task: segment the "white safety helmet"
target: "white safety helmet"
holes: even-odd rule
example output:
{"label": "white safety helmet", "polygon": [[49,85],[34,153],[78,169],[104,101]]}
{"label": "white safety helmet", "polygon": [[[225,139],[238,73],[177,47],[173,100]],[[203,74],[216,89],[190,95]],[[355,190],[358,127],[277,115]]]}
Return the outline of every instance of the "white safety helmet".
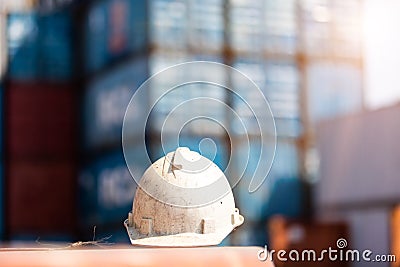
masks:
{"label": "white safety helmet", "polygon": [[155,162],[147,169],[140,181],[135,196],[132,209],[124,223],[132,244],[140,246],[173,247],[184,247],[218,245],[232,231],[243,223],[244,219],[235,206],[234,198],[229,184],[223,172],[210,160],[187,148],[179,148],[174,152],[169,153]]}

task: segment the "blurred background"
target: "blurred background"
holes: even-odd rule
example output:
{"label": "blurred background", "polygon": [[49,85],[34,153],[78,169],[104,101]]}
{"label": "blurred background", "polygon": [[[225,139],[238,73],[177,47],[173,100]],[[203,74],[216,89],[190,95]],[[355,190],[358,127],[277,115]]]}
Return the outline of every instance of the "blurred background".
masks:
{"label": "blurred background", "polygon": [[[400,253],[400,150],[398,139],[400,135],[400,92],[398,71],[400,67],[400,35],[396,34],[399,23],[400,1],[392,0],[205,0],[155,0],[145,1],[123,0],[0,0],[0,116],[1,155],[0,166],[0,239],[7,242],[45,240],[67,242],[92,239],[94,225],[98,238],[112,235],[110,242],[129,243],[122,223],[131,207],[136,186],[127,169],[121,149],[121,132],[123,117],[130,98],[142,82],[162,69],[177,63],[196,60],[209,60],[233,66],[249,76],[260,88],[270,103],[277,127],[277,147],[275,160],[268,179],[256,193],[248,194],[246,183],[240,183],[234,190],[237,205],[247,222],[224,241],[224,245],[266,245],[270,248],[310,248],[323,249],[335,245],[338,238],[347,238],[349,248],[370,249],[375,253]],[[225,132],[202,124],[192,124],[181,136],[181,144],[198,151],[198,141],[205,137],[213,138],[218,150],[215,163],[222,168],[226,166],[230,153],[230,145]],[[169,111],[182,101],[195,96],[192,91],[179,91],[163,98],[154,113],[147,136],[148,150],[153,161],[163,155],[159,141],[159,122],[164,120]],[[225,101],[245,119],[247,115],[221,91],[205,87],[200,94]],[[248,170],[243,178],[251,177],[251,167],[257,165],[258,155],[251,155]],[[146,164],[142,151],[133,149],[138,165]],[[226,119],[217,107],[208,107],[211,116]],[[240,147],[245,139],[240,132],[230,140]],[[160,85],[154,84],[143,101],[144,106]],[[259,137],[250,134],[250,146],[259,147]],[[351,266],[365,266],[363,262],[354,262]],[[225,73],[210,73],[223,79]],[[244,86],[241,94],[251,94]],[[239,154],[232,160],[242,161]]]}

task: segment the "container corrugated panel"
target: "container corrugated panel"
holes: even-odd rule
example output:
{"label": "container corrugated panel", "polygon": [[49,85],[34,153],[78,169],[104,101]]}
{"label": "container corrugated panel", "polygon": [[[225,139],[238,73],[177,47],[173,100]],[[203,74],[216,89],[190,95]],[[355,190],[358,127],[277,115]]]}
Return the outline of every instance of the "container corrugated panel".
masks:
{"label": "container corrugated panel", "polygon": [[[241,120],[233,120],[232,125],[234,132],[238,134],[242,134],[242,122],[246,129],[245,133],[251,134],[255,134],[259,133],[259,129],[257,120],[252,111],[259,113],[267,109],[264,104],[264,103],[260,97],[260,92],[265,96],[263,92],[266,82],[263,61],[259,59],[249,58],[246,59],[242,58],[236,60],[232,66],[244,74],[258,86],[258,89],[249,81],[247,82],[243,79],[236,80],[236,74],[231,81],[235,85],[237,96],[232,94],[232,106]],[[261,120],[266,118],[257,118]]]}
{"label": "container corrugated panel", "polygon": [[267,52],[274,53],[278,53],[293,54],[297,48],[297,28],[296,19],[297,21],[296,12],[296,0],[287,0],[283,1],[267,0],[265,3],[265,33],[264,48]]}
{"label": "container corrugated panel", "polygon": [[7,212],[6,216],[7,222],[7,232],[10,236],[33,235],[39,237],[43,235],[60,234],[71,234],[75,228],[75,196],[76,168],[74,163],[70,161],[14,161],[7,161],[7,200]]}
{"label": "container corrugated panel", "polygon": [[38,68],[40,47],[39,40],[39,31],[37,23],[38,18],[36,14],[32,13],[23,13],[19,14],[9,14],[7,21],[7,32],[8,48],[9,62],[8,73],[12,78],[19,79],[34,79],[38,77],[40,69]]}
{"label": "container corrugated panel", "polygon": [[95,3],[90,9],[87,14],[85,23],[84,28],[85,33],[83,37],[84,39],[84,46],[85,68],[86,72],[91,72],[99,69],[106,64],[107,60],[107,52],[106,43],[107,30],[108,30],[106,18],[107,12],[107,7],[105,1],[101,1]]}
{"label": "container corrugated panel", "polygon": [[[296,65],[290,61],[269,61],[264,63],[258,59],[242,59],[235,60],[234,67],[249,77],[257,86],[268,102],[277,124],[277,134],[280,136],[298,136],[301,131],[299,105],[299,98],[298,94],[299,82],[299,75]],[[258,134],[258,124],[257,120],[268,119],[266,118],[256,118],[245,102],[238,97],[233,97],[233,108],[237,111],[249,133],[254,134]],[[241,88],[237,93],[242,97],[248,99],[248,103],[255,112],[261,112],[265,113],[266,105],[259,96],[256,88],[249,82],[237,87]],[[240,125],[234,122],[233,127],[236,132],[240,130]]]}
{"label": "container corrugated panel", "polygon": [[71,77],[73,77],[73,68],[74,70],[73,61],[74,56],[73,53],[73,42],[72,38],[73,34],[72,19],[71,12],[67,10],[63,11],[58,11],[40,16],[38,26],[39,24],[40,40],[40,67],[41,71],[40,76],[46,79],[57,80],[67,80]]}
{"label": "container corrugated panel", "polygon": [[261,53],[263,49],[264,19],[264,2],[254,0],[248,1],[232,0],[234,1],[230,1],[229,10],[230,24],[230,39],[232,48],[239,52],[254,53]]}
{"label": "container corrugated panel", "polygon": [[134,51],[142,51],[148,44],[148,22],[149,18],[148,5],[148,1],[144,1],[138,0],[134,1],[130,0],[129,2],[130,6],[130,29],[129,36],[130,40],[129,43],[129,47]]}
{"label": "container corrugated panel", "polygon": [[320,62],[308,65],[307,76],[308,98],[311,121],[316,122],[320,120],[355,112],[360,111],[362,106],[362,75],[359,69],[351,65],[325,62]]}
{"label": "container corrugated panel", "polygon": [[89,9],[85,23],[84,46],[85,68],[87,72],[93,72],[99,70],[108,64],[118,59],[131,53],[144,50],[147,43],[146,23],[147,21],[147,1],[116,0],[110,1],[99,1],[94,3]]}
{"label": "container corrugated panel", "polygon": [[63,81],[71,78],[73,74],[72,35],[72,22],[70,10],[63,10],[55,12],[41,14],[33,12],[29,13],[11,13],[8,17],[7,29],[9,56],[9,75],[12,79],[23,80],[41,79],[48,80],[59,80]]}
{"label": "container corrugated panel", "polygon": [[265,67],[266,83],[263,90],[270,104],[273,114],[275,118],[296,119],[300,118],[299,105],[299,75],[297,65],[292,61],[285,61],[268,61]]}
{"label": "container corrugated panel", "polygon": [[44,158],[73,158],[76,151],[76,135],[75,131],[76,127],[76,108],[77,106],[75,93],[69,84],[22,83],[10,82],[7,92],[7,109],[6,132],[8,157],[12,159],[17,158],[35,158],[39,157]]}
{"label": "container corrugated panel", "polygon": [[[192,80],[206,79],[211,77],[215,80],[219,80],[219,84],[226,84],[227,78],[227,74],[223,70],[210,72],[199,65],[195,73],[189,73],[189,70],[173,75],[168,79],[151,84],[151,90],[150,95],[152,103],[156,103],[153,108],[152,113],[152,127],[157,133],[162,131],[170,133],[174,133],[182,126],[191,119],[198,116],[202,116],[214,119],[226,126],[225,109],[223,103],[225,100],[226,90],[219,86],[202,83],[193,83],[182,86],[176,87],[177,81],[184,77],[192,77]],[[163,68],[171,66],[185,60],[207,60],[217,62],[222,62],[221,58],[213,56],[195,55],[191,57],[178,54],[173,57],[160,54],[155,56],[151,59],[150,68],[151,73],[155,73]],[[189,130],[194,134],[202,134],[221,135],[224,129],[210,120],[200,119],[189,123],[184,127]],[[158,102],[157,96],[166,93]],[[205,97],[209,99],[197,99],[195,98]]]}
{"label": "container corrugated panel", "polygon": [[[266,210],[272,193],[271,188],[283,177],[298,177],[298,159],[297,150],[294,142],[285,142],[281,141],[277,143],[274,161],[273,165],[268,175],[255,192],[250,193],[248,189],[252,178],[254,177],[256,181],[262,181],[262,177],[254,176],[259,174],[255,171],[259,168],[258,164],[264,164],[260,156],[262,141],[258,139],[250,139],[249,145],[243,141],[235,145],[237,146],[235,154],[233,155],[234,171],[230,176],[237,180],[241,179],[234,190],[238,205],[244,216],[250,220],[255,221],[265,219],[267,215]],[[269,142],[263,142],[263,149],[264,153],[273,153],[273,145]],[[231,180],[231,184],[235,183]]]}
{"label": "container corrugated panel", "polygon": [[269,217],[273,215],[280,215],[284,216],[288,218],[298,218],[304,215],[304,211],[306,203],[306,188],[304,183],[300,179],[296,178],[284,178],[278,179],[272,187],[270,196],[268,200],[265,215]]}
{"label": "container corrugated panel", "polygon": [[[138,58],[132,62],[119,67],[113,70],[109,73],[89,83],[84,95],[84,129],[83,144],[86,149],[95,149],[110,146],[120,145],[121,140],[123,119],[129,102],[133,94],[148,77],[148,70],[146,58]],[[137,121],[135,124],[131,123],[134,128],[127,130],[134,140],[140,134],[142,130],[139,126],[144,124],[145,115],[144,110],[148,102],[147,96],[140,102],[143,106],[136,107],[137,113],[136,117]]]}
{"label": "container corrugated panel", "polygon": [[151,44],[158,47],[167,48],[182,49],[186,47],[187,43],[188,21],[187,10],[188,8],[185,1],[179,0],[152,0],[149,7],[150,17],[149,21],[151,22],[150,27],[150,38]]}
{"label": "container corrugated panel", "polygon": [[216,0],[198,1],[192,0],[188,2],[189,16],[189,43],[192,48],[210,51],[221,51],[224,43],[224,13],[223,15],[224,4],[224,0]]}
{"label": "container corrugated panel", "polygon": [[[79,178],[79,203],[80,223],[82,227],[92,227],[98,225],[118,225],[123,223],[132,207],[133,200],[137,185],[130,173],[127,167],[123,154],[121,150],[117,150],[109,154],[97,158],[82,171]],[[131,147],[129,153],[133,153],[132,158],[136,159],[131,166],[144,172],[147,168],[149,163],[146,153],[138,148]]]}

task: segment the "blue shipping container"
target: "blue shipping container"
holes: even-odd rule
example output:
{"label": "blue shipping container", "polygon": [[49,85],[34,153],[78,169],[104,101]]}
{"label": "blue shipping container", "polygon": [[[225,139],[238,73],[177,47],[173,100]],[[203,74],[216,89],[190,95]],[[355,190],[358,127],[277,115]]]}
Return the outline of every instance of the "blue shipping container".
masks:
{"label": "blue shipping container", "polygon": [[362,76],[360,70],[348,64],[334,64],[327,62],[320,62],[309,65],[307,72],[308,99],[311,122],[317,122],[321,120],[335,117],[354,112],[360,111],[362,107]]}
{"label": "blue shipping container", "polygon": [[[84,227],[92,227],[98,225],[115,225],[122,224],[126,218],[128,213],[132,208],[133,200],[137,185],[130,173],[125,162],[122,150],[116,150],[110,154],[100,157],[87,166],[81,173],[78,184],[79,188],[79,202],[80,224]],[[132,157],[134,160],[131,167],[139,170],[143,173],[148,167],[148,160],[145,152],[134,148],[127,153],[133,153]]]}
{"label": "blue shipping container", "polygon": [[89,9],[85,25],[84,44],[85,66],[86,72],[90,73],[99,70],[109,63],[132,52],[143,51],[147,43],[147,7],[146,1],[115,0],[109,1],[96,1]]}
{"label": "blue shipping container", "polygon": [[149,6],[150,20],[149,18],[150,26],[150,39],[153,46],[165,48],[182,49],[186,48],[187,42],[188,20],[189,16],[187,15],[188,9],[185,1],[179,0],[151,0]]}
{"label": "blue shipping container", "polygon": [[[121,66],[100,78],[89,83],[84,95],[84,126],[83,146],[89,150],[103,147],[121,145],[122,128],[125,112],[129,102],[133,94],[148,77],[148,70],[146,58],[140,58],[128,64]],[[137,123],[130,123],[134,128],[128,130],[133,139],[143,130],[140,126],[144,124],[145,117],[144,110],[148,102],[147,98],[139,102],[144,106],[139,106],[134,109],[138,111],[135,119]]]}
{"label": "blue shipping container", "polygon": [[[290,142],[278,141],[276,148],[273,164],[268,175],[256,192],[249,193],[249,188],[250,182],[254,175],[257,175],[258,164],[262,165],[266,164],[265,159],[260,159],[261,145],[261,140],[251,139],[248,146],[245,141],[237,145],[237,149],[233,156],[235,169],[231,176],[241,178],[234,190],[237,203],[243,214],[246,218],[253,221],[257,221],[265,219],[267,215],[266,211],[274,185],[278,181],[283,177],[299,177],[298,168],[299,167],[297,150],[294,142]],[[273,144],[265,142],[264,152],[269,153],[273,153]],[[255,181],[262,181],[262,177],[255,176]]]}
{"label": "blue shipping container", "polygon": [[56,12],[40,16],[39,24],[40,40],[40,44],[41,48],[40,53],[40,61],[41,77],[54,80],[67,80],[73,76],[73,57],[74,59],[73,50],[73,42],[72,37],[73,31],[71,14],[67,11],[63,12]]}
{"label": "blue shipping container", "polygon": [[32,13],[32,14],[27,13],[25,14],[9,14],[7,21],[7,39],[9,59],[9,75],[14,79],[36,79],[39,75],[39,69],[38,67],[40,46],[39,43],[39,30],[37,22],[38,18],[36,14]]}
{"label": "blue shipping container", "polygon": [[8,15],[7,26],[7,39],[9,54],[9,75],[12,79],[23,80],[41,79],[48,80],[67,80],[71,78],[73,74],[72,35],[72,25],[71,12],[68,10],[63,10],[50,13],[41,14],[33,12],[31,13],[12,13]]}
{"label": "blue shipping container", "polygon": [[275,215],[280,215],[284,216],[288,218],[298,218],[302,216],[304,212],[306,201],[305,183],[297,178],[283,178],[276,181],[272,188],[268,203],[266,209],[265,214],[267,217]]}

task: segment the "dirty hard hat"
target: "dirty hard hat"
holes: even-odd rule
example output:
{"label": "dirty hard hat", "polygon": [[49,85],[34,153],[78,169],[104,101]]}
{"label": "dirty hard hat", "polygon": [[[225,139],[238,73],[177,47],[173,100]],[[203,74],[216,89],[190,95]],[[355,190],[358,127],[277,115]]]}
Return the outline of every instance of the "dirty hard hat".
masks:
{"label": "dirty hard hat", "polygon": [[231,188],[223,172],[211,161],[197,153],[181,146],[176,151],[169,153],[155,162],[147,169],[139,182],[139,186],[136,192],[132,209],[124,223],[132,244],[142,246],[156,246],[177,247],[217,245],[232,231],[243,223],[244,219],[236,208]]}

